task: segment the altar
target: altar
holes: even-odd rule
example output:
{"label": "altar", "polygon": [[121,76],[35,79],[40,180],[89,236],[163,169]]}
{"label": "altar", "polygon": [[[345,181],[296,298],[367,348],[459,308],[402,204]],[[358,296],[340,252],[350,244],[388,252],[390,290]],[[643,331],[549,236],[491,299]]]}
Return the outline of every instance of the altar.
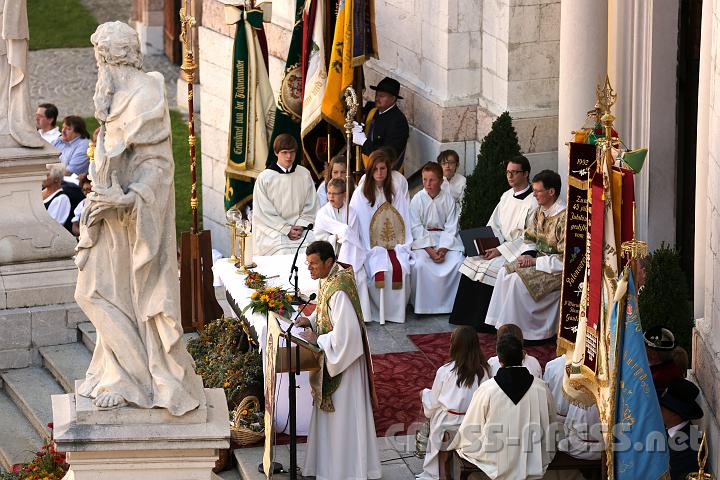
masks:
{"label": "altar", "polygon": [[[255,291],[245,285],[245,276],[225,257],[214,262],[213,270],[216,277],[225,286],[230,303],[236,315],[240,315],[250,302],[250,295]],[[278,286],[292,291],[292,287],[288,280],[293,255],[273,255],[271,256],[254,256],[253,261],[258,265],[254,270],[268,277],[267,286]],[[312,409],[312,400],[308,372],[302,372],[296,377],[297,393],[297,435],[307,436]],[[288,410],[288,373],[276,375],[277,391],[275,424],[276,432],[289,433]],[[299,291],[306,296],[317,292],[318,281],[312,279],[305,263],[305,257],[302,253],[297,257]],[[261,351],[264,347],[267,333],[267,319],[264,314],[254,313],[249,309],[243,314],[256,334]],[[280,320],[281,328],[286,329],[290,322]],[[295,326],[292,331],[296,334],[304,330]],[[265,355],[263,350],[263,367],[265,364]],[[284,345],[284,340],[280,339],[281,345]],[[292,312],[292,319],[297,312]]]}

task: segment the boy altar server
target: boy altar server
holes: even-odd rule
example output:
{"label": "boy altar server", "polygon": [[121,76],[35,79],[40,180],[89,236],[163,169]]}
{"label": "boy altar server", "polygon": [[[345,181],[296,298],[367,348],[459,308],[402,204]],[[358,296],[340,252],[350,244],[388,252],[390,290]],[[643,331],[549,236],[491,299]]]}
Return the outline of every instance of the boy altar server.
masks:
{"label": "boy altar server", "polygon": [[[254,255],[294,254],[302,240],[305,228],[313,222],[317,211],[318,199],[310,172],[305,168],[294,163],[297,150],[297,143],[293,137],[287,134],[281,134],[274,141],[273,148],[279,160],[266,168],[257,178],[253,192],[253,213]],[[313,237],[311,231],[306,241],[312,241]]]}
{"label": "boy altar server", "polygon": [[348,207],[345,203],[346,187],[345,179],[334,178],[329,181],[326,192],[328,201],[318,212],[316,218],[314,232],[316,240],[329,242],[338,257],[338,261],[352,267],[354,273],[364,320],[367,322],[371,321],[371,314],[370,299],[367,286],[367,274],[363,264],[368,253],[357,234],[357,217],[353,209],[350,209],[349,222],[347,217]]}
{"label": "boy altar server", "polygon": [[299,327],[313,325],[313,329],[299,334],[304,339],[319,346],[322,351],[321,370],[310,374],[313,401],[313,409],[302,476],[314,476],[317,480],[362,479],[376,479],[382,477],[373,416],[374,389],[371,358],[354,278],[351,271],[343,268],[336,262],[332,246],[328,242],[315,241],[306,250],[308,269],[312,278],[320,280],[317,308],[310,318],[301,317],[296,323]]}
{"label": "boy altar server", "polygon": [[443,178],[442,189],[451,194],[457,205],[458,211],[458,215],[460,214],[461,204],[467,182],[466,177],[456,172],[459,166],[459,157],[456,151],[452,150],[444,150],[437,156],[437,162],[442,168]]}
{"label": "boy altar server", "polygon": [[462,243],[458,235],[458,216],[455,199],[446,191],[441,189],[443,178],[442,168],[436,162],[428,162],[422,169],[423,190],[419,191],[413,198],[410,205],[410,220],[413,239],[412,247],[414,259],[411,300],[416,314],[433,314],[450,313],[461,276],[457,270],[464,260]]}

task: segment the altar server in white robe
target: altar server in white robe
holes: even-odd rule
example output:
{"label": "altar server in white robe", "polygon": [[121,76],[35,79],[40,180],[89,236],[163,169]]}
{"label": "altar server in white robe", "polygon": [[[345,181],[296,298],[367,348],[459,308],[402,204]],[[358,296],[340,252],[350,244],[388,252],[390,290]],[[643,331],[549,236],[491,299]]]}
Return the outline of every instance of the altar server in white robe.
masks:
{"label": "altar server in white robe", "polygon": [[[278,159],[258,175],[253,192],[253,215],[252,213],[254,255],[294,254],[300,244],[305,233],[305,228],[314,222],[318,200],[310,172],[304,166],[294,164],[297,150],[297,143],[293,137],[287,134],[281,134],[276,138],[273,147]],[[305,242],[311,242],[314,238],[310,231]]]}
{"label": "altar server in white robe", "polygon": [[517,259],[500,270],[487,313],[486,323],[497,328],[506,323],[515,323],[521,328],[526,340],[540,340],[547,339],[557,334],[557,325],[559,317],[560,290],[562,278],[566,210],[564,202],[558,198],[561,186],[560,176],[556,172],[545,170],[534,176],[532,184],[533,192],[539,205],[527,223],[523,243],[516,251]]}
{"label": "altar server in white robe", "polygon": [[314,328],[299,334],[308,341],[317,344],[322,351],[322,369],[318,372],[312,372],[310,377],[313,400],[313,408],[303,470],[303,476],[313,476],[318,480],[361,479],[376,479],[382,477],[373,416],[373,403],[376,403],[373,382],[371,358],[361,310],[352,272],[336,263],[332,246],[328,242],[316,241],[309,245],[306,251],[308,269],[313,279],[320,279],[316,312],[309,319],[302,317],[295,322],[300,326],[310,326]]}
{"label": "altar server in white robe", "polygon": [[465,176],[456,172],[459,166],[459,157],[456,151],[452,150],[445,150],[440,152],[437,158],[437,162],[442,168],[443,177],[442,189],[448,192],[452,196],[456,203],[459,215],[467,181]]}
{"label": "altar server in white robe", "polygon": [[[409,200],[407,192],[407,181],[399,174],[400,178],[392,174],[390,169],[395,157],[381,148],[371,153],[369,160],[367,181],[363,181],[354,192],[350,206],[357,213],[359,237],[368,252],[365,262],[365,268],[368,275],[368,288],[371,300],[372,319],[383,324],[387,321],[402,323],[405,321],[405,310],[411,291],[411,252],[412,234],[410,228]],[[371,233],[372,218],[376,218],[374,229]],[[376,221],[382,217],[382,221]]]}
{"label": "altar server in white robe", "polygon": [[458,234],[458,215],[455,201],[449,193],[441,189],[442,175],[442,168],[436,162],[428,162],[422,169],[423,190],[419,191],[413,198],[410,205],[410,220],[413,239],[412,247],[413,253],[411,302],[416,314],[443,314],[451,311],[460,276],[457,269],[463,262],[463,245]]}
{"label": "altar server in white robe", "polygon": [[346,157],[340,153],[331,159],[326,168],[323,180],[317,189],[318,203],[318,209],[322,208],[328,201],[328,191],[327,189],[330,181],[335,178],[346,179]]}
{"label": "altar server in white robe", "polygon": [[440,452],[441,447],[445,451],[461,423],[475,391],[480,384],[490,378],[489,368],[474,329],[468,326],[459,326],[452,332],[449,356],[451,361],[438,369],[431,389],[426,388],[421,392],[421,396],[424,415],[430,419],[430,430],[422,472],[415,477],[422,480],[434,480],[445,477],[445,463],[448,457]]}
{"label": "altar server in white robe", "polygon": [[[537,359],[523,350],[523,359],[521,365],[526,368],[534,376],[538,378],[542,378],[542,367]],[[498,329],[496,341],[506,334],[510,334],[516,337],[522,342],[524,342],[522,331],[517,325],[511,324],[506,324]],[[490,358],[488,362],[491,372],[491,376],[495,376],[502,366],[497,355]]]}
{"label": "altar server in white robe", "polygon": [[329,181],[327,189],[328,203],[319,210],[316,217],[314,229],[315,239],[325,241],[331,244],[338,257],[338,261],[344,264],[352,266],[354,272],[364,320],[367,322],[371,321],[371,304],[367,286],[368,280],[364,265],[367,252],[357,233],[357,216],[351,208],[348,222],[348,208],[345,202],[346,191],[345,180],[340,178],[334,178]]}
{"label": "altar server in white robe", "polygon": [[491,227],[500,244],[497,248],[488,249],[483,256],[468,256],[460,268],[461,278],[449,322],[458,325],[471,325],[481,332],[494,332],[494,328],[484,323],[498,272],[507,263],[514,261],[516,257],[516,246],[522,244],[525,225],[529,216],[537,206],[529,181],[530,165],[526,157],[519,155],[508,160],[505,165],[507,181],[511,188],[502,195],[487,225]]}
{"label": "altar server in white robe", "polygon": [[544,381],[534,376],[521,366],[523,351],[521,342],[515,336],[506,334],[499,339],[497,348],[500,361],[504,365],[493,378],[479,386],[474,394],[455,440],[450,447],[456,449],[459,455],[481,469],[488,478],[501,480],[541,479],[555,454],[555,442],[552,430],[555,409],[552,395]]}
{"label": "altar server in white robe", "polygon": [[545,366],[545,370],[543,376],[543,380],[545,381],[553,395],[556,407],[556,415],[559,422],[564,422],[567,416],[570,404],[566,396],[563,392],[562,384],[565,375],[566,357],[564,354],[548,362]]}

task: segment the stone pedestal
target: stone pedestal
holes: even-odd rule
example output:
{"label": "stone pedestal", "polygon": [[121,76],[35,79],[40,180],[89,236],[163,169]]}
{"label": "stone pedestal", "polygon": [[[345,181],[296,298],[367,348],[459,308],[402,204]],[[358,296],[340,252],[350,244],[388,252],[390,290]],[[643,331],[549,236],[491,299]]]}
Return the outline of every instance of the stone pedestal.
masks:
{"label": "stone pedestal", "polygon": [[223,389],[205,389],[207,417],[194,411],[180,418],[168,417],[159,422],[158,410],[152,409],[148,410],[125,407],[108,412],[88,412],[88,400],[73,394],[52,396],[55,443],[58,450],[66,453],[70,469],[65,480],[95,480],[101,478],[107,480],[170,480],[205,480],[209,479],[220,449],[229,447],[229,416]]}

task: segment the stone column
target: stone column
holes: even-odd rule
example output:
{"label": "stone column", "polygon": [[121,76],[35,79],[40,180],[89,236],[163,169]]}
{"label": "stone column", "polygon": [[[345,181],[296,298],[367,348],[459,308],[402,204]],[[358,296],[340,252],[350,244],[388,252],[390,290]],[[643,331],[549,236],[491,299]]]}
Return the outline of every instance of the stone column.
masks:
{"label": "stone column", "polygon": [[133,4],[133,9],[131,17],[133,21],[132,27],[139,33],[141,49],[144,55],[156,55],[164,53],[163,39],[164,17],[164,8],[165,0],[135,0]]}
{"label": "stone column", "polygon": [[[560,30],[560,58],[558,138],[558,161],[557,168],[564,184],[568,173],[568,148],[565,144],[571,140],[571,131],[579,129],[585,122],[587,111],[592,109],[596,100],[596,85],[604,81],[607,68],[607,51],[608,37],[607,20],[608,10],[607,2],[590,0],[561,1]],[[563,193],[567,189],[563,184]]]}
{"label": "stone column", "polygon": [[625,144],[630,148],[649,147],[649,153],[642,172],[636,177],[637,227],[638,238],[647,239],[651,250],[660,246],[661,242],[675,243],[676,141],[676,85],[678,21],[679,7],[673,2],[647,2],[643,0],[609,0],[609,25],[608,72],[612,85],[618,94],[618,100],[613,110],[617,118],[616,128]]}

